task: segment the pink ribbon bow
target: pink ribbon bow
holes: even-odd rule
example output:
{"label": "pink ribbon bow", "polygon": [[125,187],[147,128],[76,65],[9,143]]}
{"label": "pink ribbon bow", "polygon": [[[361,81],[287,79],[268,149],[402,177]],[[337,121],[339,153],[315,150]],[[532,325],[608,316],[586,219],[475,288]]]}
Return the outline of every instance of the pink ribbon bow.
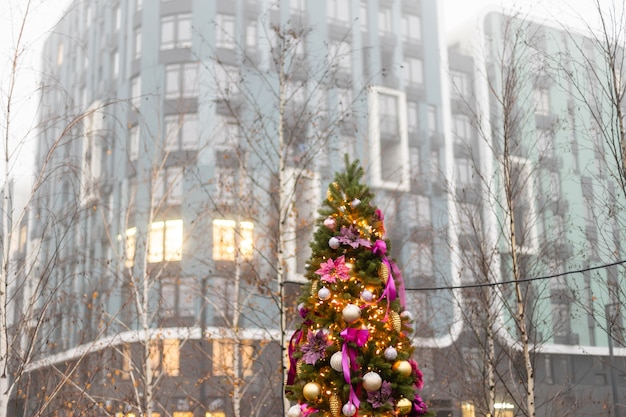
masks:
{"label": "pink ribbon bow", "polygon": [[[377,240],[374,245],[372,250],[374,254],[381,256],[383,262],[387,267],[389,271],[389,278],[387,281],[386,287],[378,301],[386,297],[388,298],[387,309],[385,316],[385,320],[388,318],[389,304],[399,296],[402,307],[404,310],[405,306],[404,281],[400,271],[396,264],[386,256],[387,248],[386,243],[382,240]],[[398,279],[398,289],[396,289],[395,280]]]}
{"label": "pink ribbon bow", "polygon": [[358,369],[356,361],[357,352],[347,344],[351,342],[354,343],[359,347],[365,346],[369,338],[369,331],[365,329],[345,328],[340,334],[344,340],[342,348],[342,366],[345,382],[350,385],[350,395],[349,400],[354,406],[358,408],[360,404],[360,402],[351,383],[351,368],[354,370]]}

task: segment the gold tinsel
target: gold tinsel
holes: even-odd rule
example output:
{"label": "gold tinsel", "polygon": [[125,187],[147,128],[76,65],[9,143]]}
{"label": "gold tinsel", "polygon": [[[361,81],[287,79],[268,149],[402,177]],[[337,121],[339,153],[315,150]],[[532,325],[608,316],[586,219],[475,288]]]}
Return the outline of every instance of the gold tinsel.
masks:
{"label": "gold tinsel", "polygon": [[302,361],[298,361],[296,365],[296,373],[299,375],[303,374],[302,373],[303,362]]}
{"label": "gold tinsel", "polygon": [[396,332],[400,333],[402,329],[401,325],[402,325],[400,316],[399,315],[396,311],[391,310],[390,312],[389,310],[389,317],[394,329],[396,330]]}
{"label": "gold tinsel", "polygon": [[389,278],[389,270],[386,264],[382,263],[379,268],[378,271],[378,275],[384,284],[387,284],[387,282]]}
{"label": "gold tinsel", "polygon": [[329,404],[331,413],[333,417],[340,417],[341,407],[341,401],[338,395],[334,393],[335,394],[332,394],[329,400]]}

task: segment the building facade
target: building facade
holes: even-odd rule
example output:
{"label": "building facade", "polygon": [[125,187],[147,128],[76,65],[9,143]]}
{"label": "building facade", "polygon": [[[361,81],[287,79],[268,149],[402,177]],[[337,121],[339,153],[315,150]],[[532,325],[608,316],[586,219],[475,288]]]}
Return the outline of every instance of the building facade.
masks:
{"label": "building facade", "polygon": [[[535,380],[537,415],[615,415],[622,410],[626,393],[624,336],[623,249],[620,239],[624,218],[621,214],[625,196],[620,184],[622,159],[611,150],[623,146],[618,109],[625,109],[610,90],[623,69],[617,69],[615,79],[598,38],[496,9],[481,15],[472,33],[460,31],[450,42],[448,51],[451,87],[451,134],[455,169],[454,176],[456,221],[451,222],[459,237],[459,269],[463,288],[465,327],[454,352],[466,363],[465,379],[457,378],[450,392],[460,406],[463,416],[481,415],[491,410],[484,390],[458,388],[465,381],[478,379],[494,382],[496,415],[517,415],[527,409],[523,389],[527,387],[523,359],[522,329],[515,317],[519,312],[513,280],[521,281],[519,288]],[[623,45],[614,44],[618,61],[623,54]]]}
{"label": "building facade", "polygon": [[[443,47],[435,0],[221,1],[98,0],[72,3],[45,44],[40,117],[42,127],[36,154],[37,171],[43,173],[28,218],[28,240],[21,258],[24,265],[11,290],[12,296],[26,301],[16,307],[13,329],[23,335],[13,364],[16,383],[10,407],[14,415],[221,416],[282,414],[281,349],[285,347],[295,317],[293,304],[306,263],[316,210],[335,171],[341,169],[344,153],[361,160],[386,218],[393,253],[404,271],[407,289],[442,286],[457,281],[447,229],[450,197],[443,180],[452,167],[444,133],[449,104],[445,96]],[[460,333],[460,308],[451,296],[408,291],[423,368],[434,377],[433,348],[452,345]],[[453,403],[431,401],[444,415],[452,413]]]}

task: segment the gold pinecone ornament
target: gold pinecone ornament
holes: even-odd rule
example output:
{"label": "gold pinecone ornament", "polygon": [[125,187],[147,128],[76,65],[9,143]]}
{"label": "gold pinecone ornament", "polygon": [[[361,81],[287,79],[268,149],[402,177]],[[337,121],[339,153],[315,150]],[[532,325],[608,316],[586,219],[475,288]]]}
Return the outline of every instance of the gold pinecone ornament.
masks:
{"label": "gold pinecone ornament", "polygon": [[389,312],[389,317],[395,331],[399,333],[401,332],[402,328],[402,324],[400,316],[397,312],[393,310]]}
{"label": "gold pinecone ornament", "polygon": [[333,417],[340,417],[341,407],[341,401],[338,395],[336,394],[332,394],[329,400],[329,406]]}
{"label": "gold pinecone ornament", "polygon": [[378,271],[378,276],[384,284],[387,284],[387,282],[389,278],[389,270],[388,266],[384,263],[382,263],[379,268]]}

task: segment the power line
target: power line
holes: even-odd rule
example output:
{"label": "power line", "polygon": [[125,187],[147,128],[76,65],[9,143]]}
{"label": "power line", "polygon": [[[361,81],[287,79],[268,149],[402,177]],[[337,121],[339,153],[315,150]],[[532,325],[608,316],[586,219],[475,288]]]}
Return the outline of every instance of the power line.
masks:
{"label": "power line", "polygon": [[490,287],[494,286],[510,284],[518,282],[528,282],[540,280],[556,278],[573,274],[582,273],[600,269],[602,269],[626,263],[626,260],[621,260],[612,263],[595,266],[581,269],[568,271],[561,273],[551,275],[515,280],[502,281],[477,284],[469,284],[454,286],[428,287],[412,288],[405,288],[406,291],[426,291],[449,290],[471,288]]}

